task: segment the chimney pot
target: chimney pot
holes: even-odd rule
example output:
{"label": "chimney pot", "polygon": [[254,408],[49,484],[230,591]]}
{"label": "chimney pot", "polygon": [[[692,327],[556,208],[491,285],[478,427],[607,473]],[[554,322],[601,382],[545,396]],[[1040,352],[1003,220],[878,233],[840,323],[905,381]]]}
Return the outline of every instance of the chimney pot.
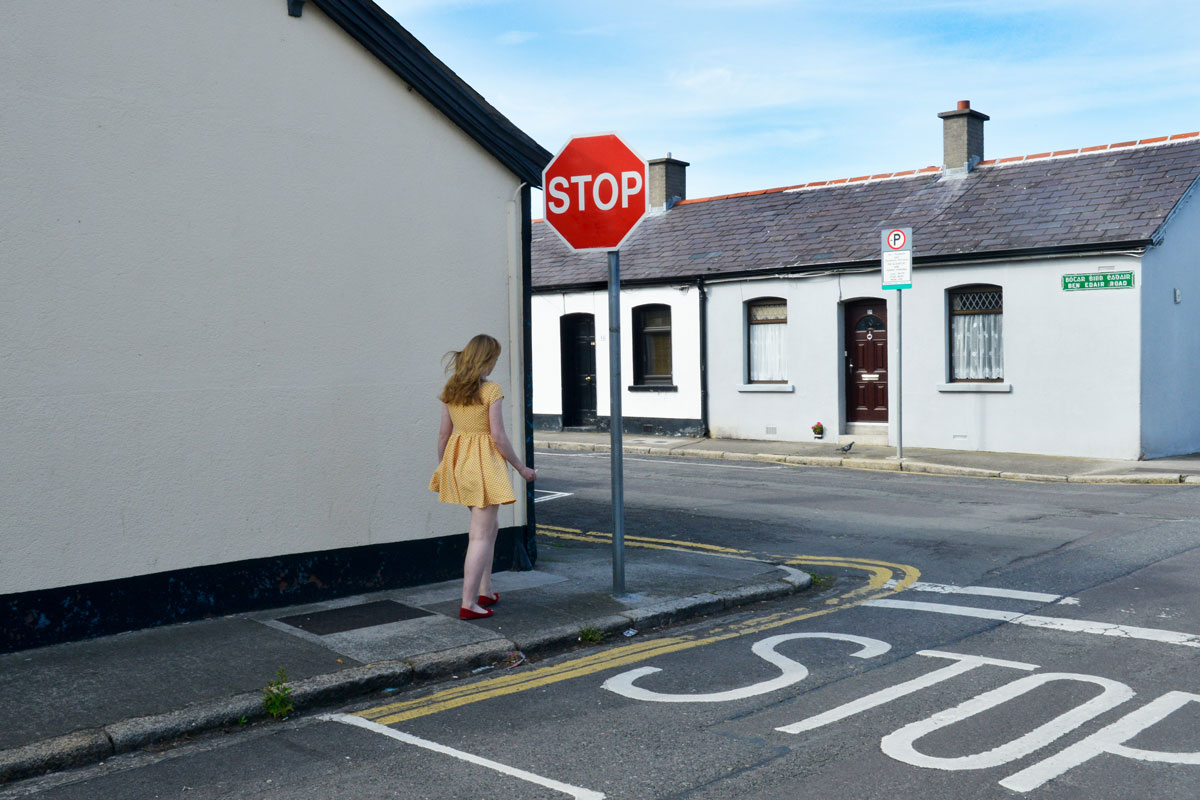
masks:
{"label": "chimney pot", "polygon": [[957,104],[957,110],[970,110],[970,100],[960,100]]}

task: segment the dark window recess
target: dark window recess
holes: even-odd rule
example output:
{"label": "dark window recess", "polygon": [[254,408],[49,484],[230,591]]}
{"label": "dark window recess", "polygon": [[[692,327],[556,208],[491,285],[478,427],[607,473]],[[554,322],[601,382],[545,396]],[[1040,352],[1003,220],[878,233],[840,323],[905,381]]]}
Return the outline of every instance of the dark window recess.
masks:
{"label": "dark window recess", "polygon": [[672,375],[671,308],[665,305],[644,305],[633,308],[634,340],[634,382],[638,385],[672,385]]}

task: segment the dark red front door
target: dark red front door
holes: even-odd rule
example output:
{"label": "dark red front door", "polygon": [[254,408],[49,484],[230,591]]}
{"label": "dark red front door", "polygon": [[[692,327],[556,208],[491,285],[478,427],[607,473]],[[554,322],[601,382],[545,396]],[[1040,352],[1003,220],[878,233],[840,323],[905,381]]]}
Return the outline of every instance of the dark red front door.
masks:
{"label": "dark red front door", "polygon": [[851,302],[845,305],[845,337],[847,422],[888,422],[887,332],[886,302],[881,299]]}

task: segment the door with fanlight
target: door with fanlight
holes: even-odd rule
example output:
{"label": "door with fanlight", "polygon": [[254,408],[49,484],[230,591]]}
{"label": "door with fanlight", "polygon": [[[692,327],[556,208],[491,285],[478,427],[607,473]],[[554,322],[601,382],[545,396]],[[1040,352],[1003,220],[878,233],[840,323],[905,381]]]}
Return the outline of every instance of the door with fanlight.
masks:
{"label": "door with fanlight", "polygon": [[886,423],[888,418],[887,321],[886,303],[882,298],[847,302],[844,307],[845,335],[846,423]]}

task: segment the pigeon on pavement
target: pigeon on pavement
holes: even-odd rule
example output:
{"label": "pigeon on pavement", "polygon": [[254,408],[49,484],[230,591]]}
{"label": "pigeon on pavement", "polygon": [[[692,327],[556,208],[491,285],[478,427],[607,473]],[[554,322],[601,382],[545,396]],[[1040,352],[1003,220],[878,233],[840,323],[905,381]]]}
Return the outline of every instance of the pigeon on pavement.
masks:
{"label": "pigeon on pavement", "polygon": [[851,441],[851,442],[845,445],[838,448],[842,453],[848,453],[851,449],[855,441]]}

